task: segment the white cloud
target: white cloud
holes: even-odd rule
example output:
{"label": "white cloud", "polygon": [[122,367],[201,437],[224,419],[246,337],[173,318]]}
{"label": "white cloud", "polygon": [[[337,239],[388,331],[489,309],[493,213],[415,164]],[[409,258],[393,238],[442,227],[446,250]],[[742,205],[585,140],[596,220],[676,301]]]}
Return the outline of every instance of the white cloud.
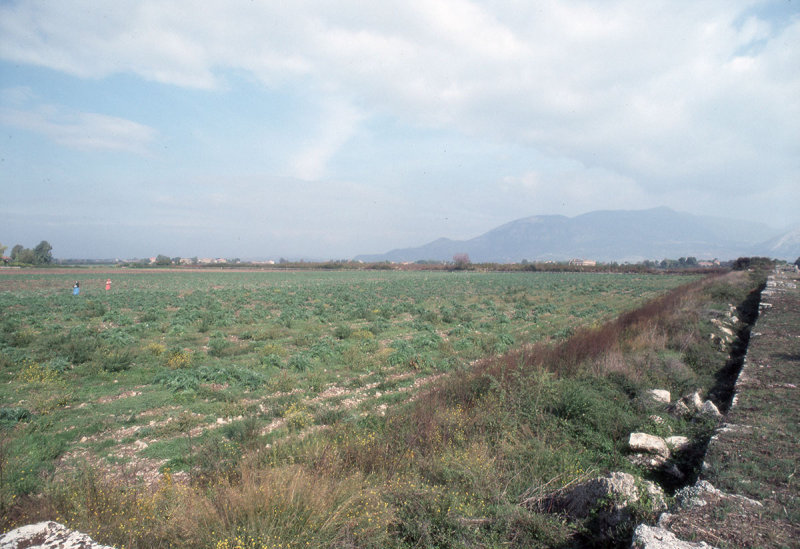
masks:
{"label": "white cloud", "polygon": [[[585,166],[566,189],[577,203],[592,205],[592,197],[625,192],[625,203],[645,202],[668,189],[673,196],[722,193],[749,196],[754,185],[768,188],[773,181],[800,183],[800,72],[800,18],[796,12],[779,21],[765,16],[760,0],[657,1],[613,0],[606,2],[421,0],[272,3],[237,0],[215,2],[132,0],[104,3],[86,0],[67,2],[10,2],[0,5],[0,54],[6,60],[43,66],[92,79],[124,72],[171,85],[208,89],[225,88],[225,71],[243,71],[271,88],[301,89],[320,106],[320,125],[286,162],[288,174],[309,180],[329,176],[331,162],[369,115],[387,116],[413,127],[427,127],[538,150]],[[153,136],[150,129],[124,120],[80,115],[59,122],[47,113],[27,113],[27,125],[73,146],[140,146]],[[85,137],[84,127],[94,128],[95,139]]]}
{"label": "white cloud", "polygon": [[33,109],[26,110],[15,108],[0,108],[0,123],[43,135],[57,143],[72,148],[82,150],[113,150],[140,153],[145,153],[149,144],[155,137],[157,133],[153,128],[130,120],[101,114],[75,111],[52,105],[41,105]]}
{"label": "white cloud", "polygon": [[319,116],[319,127],[315,136],[309,138],[310,142],[304,145],[289,161],[289,175],[300,179],[315,180],[325,177],[328,163],[338,151],[354,133],[361,116],[358,111],[344,102],[329,99],[323,106],[323,110]]}

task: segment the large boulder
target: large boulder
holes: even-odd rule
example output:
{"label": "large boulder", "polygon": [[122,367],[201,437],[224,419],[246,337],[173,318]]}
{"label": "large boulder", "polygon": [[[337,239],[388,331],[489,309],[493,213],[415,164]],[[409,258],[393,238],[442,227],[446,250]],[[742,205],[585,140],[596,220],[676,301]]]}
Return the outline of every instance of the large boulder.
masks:
{"label": "large boulder", "polygon": [[573,519],[592,517],[592,530],[599,533],[609,532],[619,525],[632,519],[635,506],[644,511],[651,512],[659,512],[666,509],[664,493],[658,486],[649,481],[638,481],[633,475],[622,472],[613,472],[609,476],[595,478],[559,491],[537,502],[537,507],[541,510],[551,512],[563,512]]}
{"label": "large boulder", "polygon": [[69,529],[53,520],[23,526],[10,531],[0,536],[0,549],[113,549],[115,548],[94,542],[88,535]]}

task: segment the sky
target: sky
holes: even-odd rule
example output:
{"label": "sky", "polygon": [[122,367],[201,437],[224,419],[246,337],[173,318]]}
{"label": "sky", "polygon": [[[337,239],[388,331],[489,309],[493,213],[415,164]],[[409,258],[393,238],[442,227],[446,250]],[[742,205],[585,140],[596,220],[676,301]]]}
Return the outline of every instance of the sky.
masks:
{"label": "sky", "polygon": [[504,223],[526,216],[666,206],[680,211],[765,223],[779,231],[800,224],[800,0],[572,0],[409,0],[359,1],[161,0],[74,1],[0,0],[0,244],[32,247],[47,239],[56,258],[209,257],[338,259],[420,245],[440,237],[469,239]]}

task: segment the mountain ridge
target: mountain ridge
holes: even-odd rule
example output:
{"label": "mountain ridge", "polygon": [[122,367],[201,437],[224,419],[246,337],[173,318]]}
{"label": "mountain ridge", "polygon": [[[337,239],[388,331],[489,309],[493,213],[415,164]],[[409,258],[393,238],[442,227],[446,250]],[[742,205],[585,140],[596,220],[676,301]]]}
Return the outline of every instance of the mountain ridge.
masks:
{"label": "mountain ridge", "polygon": [[537,215],[520,218],[498,226],[470,239],[456,240],[442,237],[417,247],[400,248],[381,254],[357,255],[356,260],[371,262],[381,261],[410,262],[422,260],[449,261],[456,254],[468,254],[473,262],[558,261],[581,258],[603,261],[633,262],[693,256],[699,259],[731,259],[741,256],[763,255],[792,260],[800,254],[800,228],[783,235],[764,224],[711,216],[704,216],[675,211],[665,206],[643,210],[598,210],[571,217],[560,215]]}

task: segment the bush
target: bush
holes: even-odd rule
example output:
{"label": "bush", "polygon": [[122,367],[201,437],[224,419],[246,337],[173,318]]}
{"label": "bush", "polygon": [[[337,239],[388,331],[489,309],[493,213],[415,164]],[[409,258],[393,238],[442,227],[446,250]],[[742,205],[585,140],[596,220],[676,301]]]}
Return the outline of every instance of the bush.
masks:
{"label": "bush", "polygon": [[94,300],[87,300],[83,309],[78,316],[85,318],[89,318],[102,317],[106,314],[107,310],[106,306],[102,303]]}
{"label": "bush", "polygon": [[104,371],[111,372],[118,372],[130,369],[134,356],[129,350],[125,349],[120,350],[116,349],[107,349],[100,352],[99,360]]}
{"label": "bush", "polygon": [[334,335],[337,339],[341,340],[349,338],[352,335],[353,331],[351,327],[346,325],[338,325],[334,330]]}
{"label": "bush", "polygon": [[303,354],[296,354],[291,357],[288,362],[288,366],[296,371],[300,372],[304,372],[310,369],[312,365],[312,361],[307,355]]}
{"label": "bush", "polygon": [[255,417],[251,416],[241,420],[232,422],[224,426],[222,430],[223,435],[230,440],[238,443],[243,446],[247,446],[253,443],[253,442],[259,434],[259,426],[258,421]]}
{"label": "bush", "polygon": [[28,409],[20,407],[0,407],[0,422],[14,423],[31,418],[31,414]]}
{"label": "bush", "polygon": [[315,419],[306,406],[300,403],[296,402],[291,404],[287,410],[285,411],[283,416],[287,423],[287,426],[292,430],[301,430],[313,424]]}
{"label": "bush", "polygon": [[232,344],[220,334],[210,337],[208,344],[208,355],[216,357],[223,357],[231,354]]}
{"label": "bush", "polygon": [[71,369],[72,366],[68,359],[59,356],[52,359],[47,363],[47,367],[56,372],[62,374]]}
{"label": "bush", "polygon": [[191,351],[179,349],[172,349],[166,354],[165,366],[171,369],[187,368],[191,365],[192,357]]}

